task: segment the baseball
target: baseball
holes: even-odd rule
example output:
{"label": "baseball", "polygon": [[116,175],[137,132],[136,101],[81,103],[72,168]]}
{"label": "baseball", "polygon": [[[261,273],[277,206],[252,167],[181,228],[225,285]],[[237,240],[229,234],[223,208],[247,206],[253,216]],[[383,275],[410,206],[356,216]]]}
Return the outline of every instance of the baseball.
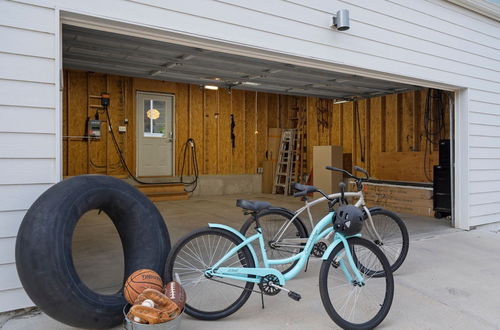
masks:
{"label": "baseball", "polygon": [[153,301],[149,299],[147,299],[143,301],[141,305],[144,306],[145,306],[149,307],[154,308],[154,304],[155,305]]}

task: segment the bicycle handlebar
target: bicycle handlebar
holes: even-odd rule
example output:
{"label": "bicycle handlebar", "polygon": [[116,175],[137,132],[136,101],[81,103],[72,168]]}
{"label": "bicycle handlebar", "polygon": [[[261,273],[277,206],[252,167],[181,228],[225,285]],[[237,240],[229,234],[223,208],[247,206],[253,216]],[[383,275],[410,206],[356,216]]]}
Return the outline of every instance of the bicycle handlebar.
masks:
{"label": "bicycle handlebar", "polygon": [[369,179],[369,175],[367,171],[364,169],[360,167],[356,166],[354,166],[354,170],[362,173],[366,176],[365,177],[364,179],[368,180]]}
{"label": "bicycle handlebar", "polygon": [[305,190],[301,191],[294,192],[293,197],[302,197],[307,195],[309,193]]}
{"label": "bicycle handlebar", "polygon": [[358,167],[359,166],[354,166],[354,170],[363,173],[365,176],[365,178],[361,178],[356,176],[349,172],[343,169],[338,168],[330,166],[326,166],[325,168],[329,170],[334,171],[341,172],[346,174],[350,177],[358,181],[365,181],[369,179],[369,175],[367,171],[362,168]]}

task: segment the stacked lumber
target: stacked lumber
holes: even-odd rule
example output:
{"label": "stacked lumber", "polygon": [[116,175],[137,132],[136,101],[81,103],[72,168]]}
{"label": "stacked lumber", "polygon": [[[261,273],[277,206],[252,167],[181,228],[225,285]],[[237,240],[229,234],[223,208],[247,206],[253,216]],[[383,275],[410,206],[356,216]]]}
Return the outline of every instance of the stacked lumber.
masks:
{"label": "stacked lumber", "polygon": [[146,195],[152,202],[170,201],[185,200],[189,199],[189,195],[184,189],[184,184],[165,183],[167,184],[143,185],[143,184],[134,186]]}
{"label": "stacked lumber", "polygon": [[365,183],[364,190],[365,201],[368,207],[376,206],[380,206],[397,213],[402,213],[425,216],[433,216],[433,189],[429,187],[401,186],[400,185],[386,184]]}

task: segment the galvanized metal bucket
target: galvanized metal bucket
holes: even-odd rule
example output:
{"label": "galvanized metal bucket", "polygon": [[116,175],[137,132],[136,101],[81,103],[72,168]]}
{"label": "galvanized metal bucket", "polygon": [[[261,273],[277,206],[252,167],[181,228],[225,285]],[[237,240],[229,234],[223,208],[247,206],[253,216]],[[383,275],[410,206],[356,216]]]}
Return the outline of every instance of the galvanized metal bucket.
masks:
{"label": "galvanized metal bucket", "polygon": [[124,328],[128,330],[177,330],[180,328],[180,324],[184,314],[184,311],[181,312],[179,316],[172,320],[164,323],[154,324],[140,324],[128,319],[127,315],[131,305],[127,305],[123,308],[124,318]]}

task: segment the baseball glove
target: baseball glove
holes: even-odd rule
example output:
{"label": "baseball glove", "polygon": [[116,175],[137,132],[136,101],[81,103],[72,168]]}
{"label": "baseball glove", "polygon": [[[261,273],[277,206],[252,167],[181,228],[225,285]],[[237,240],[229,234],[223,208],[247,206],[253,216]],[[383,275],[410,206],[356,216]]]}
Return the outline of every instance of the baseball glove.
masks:
{"label": "baseball glove", "polygon": [[[154,324],[166,322],[178,316],[181,311],[175,302],[170,299],[164,294],[157,290],[153,289],[146,289],[138,296],[129,312],[128,317],[131,320],[137,320],[135,317],[141,320],[139,323],[145,323]],[[142,303],[147,299],[154,302],[154,307],[142,306]]]}

